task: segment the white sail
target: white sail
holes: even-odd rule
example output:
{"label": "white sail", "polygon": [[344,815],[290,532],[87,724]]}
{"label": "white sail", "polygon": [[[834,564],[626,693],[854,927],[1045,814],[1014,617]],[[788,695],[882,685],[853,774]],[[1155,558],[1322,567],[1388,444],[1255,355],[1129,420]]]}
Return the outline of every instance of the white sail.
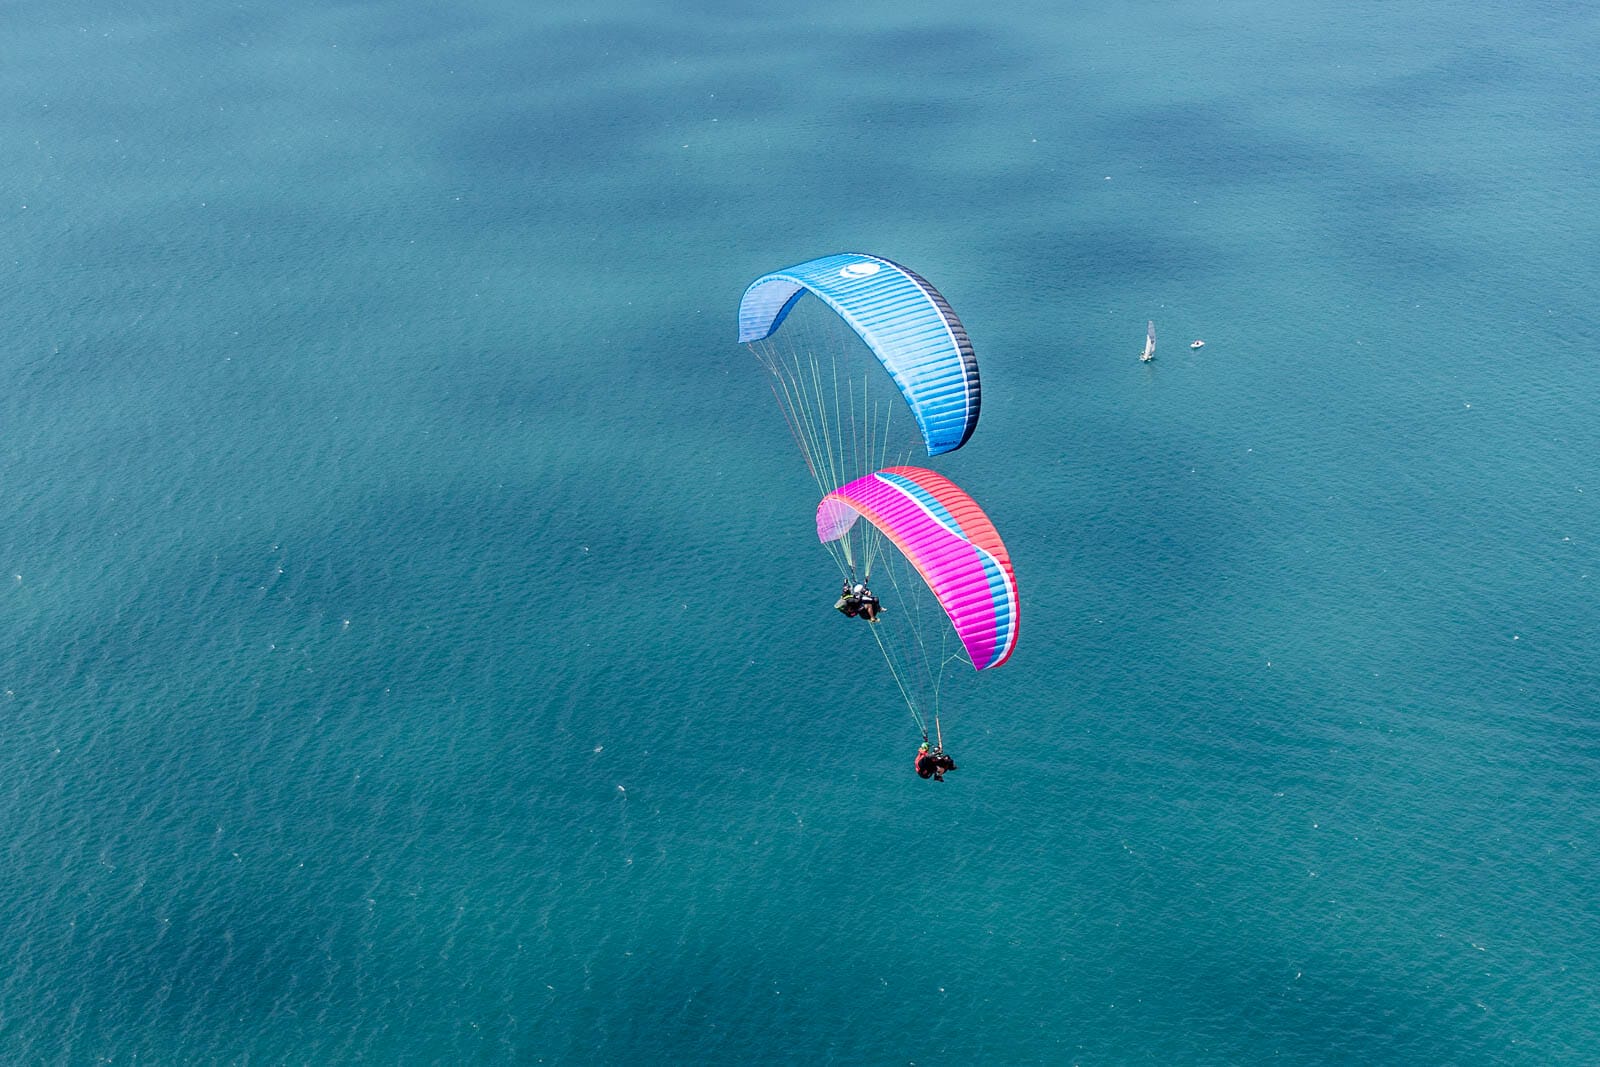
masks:
{"label": "white sail", "polygon": [[1156,345],[1156,339],[1153,320],[1147,320],[1147,337],[1144,350],[1140,357],[1142,361],[1150,361],[1153,357]]}

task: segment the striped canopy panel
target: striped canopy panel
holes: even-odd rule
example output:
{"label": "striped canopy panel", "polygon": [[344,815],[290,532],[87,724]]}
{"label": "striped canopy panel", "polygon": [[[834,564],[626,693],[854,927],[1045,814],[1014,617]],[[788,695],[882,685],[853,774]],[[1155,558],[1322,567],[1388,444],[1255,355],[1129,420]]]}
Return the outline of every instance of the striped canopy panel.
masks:
{"label": "striped canopy panel", "polygon": [[826,496],[817,509],[818,539],[825,543],[842,538],[861,517],[888,536],[924,578],[949,617],[976,670],[998,666],[1010,656],[1017,640],[1019,616],[1018,589],[1007,550],[990,520],[964,491],[937,473],[922,468],[892,467],[853,481]]}
{"label": "striped canopy panel", "polygon": [[774,335],[798,299],[809,291],[827,303],[867,344],[888,371],[914,413],[930,456],[961,448],[976,427],[981,406],[977,362],[964,327],[940,293],[919,275],[886,259],[864,254],[840,253],[805,262],[758,278],[744,292],[739,311],[739,341],[748,344]]}

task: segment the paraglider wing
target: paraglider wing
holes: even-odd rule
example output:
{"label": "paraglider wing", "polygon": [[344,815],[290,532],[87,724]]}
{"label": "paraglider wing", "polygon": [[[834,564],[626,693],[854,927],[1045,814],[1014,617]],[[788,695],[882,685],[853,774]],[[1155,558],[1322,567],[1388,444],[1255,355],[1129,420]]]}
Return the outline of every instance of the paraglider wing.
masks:
{"label": "paraglider wing", "polygon": [[919,275],[889,260],[864,254],[842,253],[811,260],[758,278],[744,292],[739,311],[739,341],[746,344],[763,340],[778,330],[796,302],[809,291],[828,304],[867,344],[892,377],[913,412],[930,456],[960,449],[976,427],[981,406],[976,358],[964,328],[942,295]]}
{"label": "paraglider wing", "polygon": [[817,510],[818,539],[825,544],[845,536],[858,519],[864,519],[886,535],[921,575],[949,617],[976,670],[1002,665],[1016,646],[1020,601],[1009,555],[990,520],[964,491],[933,471],[909,467],[892,467],[853,481],[825,497]]}

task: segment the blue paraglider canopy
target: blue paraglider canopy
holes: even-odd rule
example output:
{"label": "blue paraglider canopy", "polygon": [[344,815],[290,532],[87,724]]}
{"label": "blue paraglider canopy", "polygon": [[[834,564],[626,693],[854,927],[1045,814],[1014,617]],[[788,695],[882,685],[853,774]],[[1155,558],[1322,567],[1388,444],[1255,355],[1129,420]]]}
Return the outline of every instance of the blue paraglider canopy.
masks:
{"label": "blue paraglider canopy", "polygon": [[745,291],[739,309],[739,341],[752,345],[775,334],[797,302],[809,291],[833,309],[870,348],[894,380],[915,418],[930,456],[959,449],[975,430],[981,406],[977,362],[965,329],[943,296],[921,276],[887,259],[860,253],[840,253],[812,260],[759,277]]}

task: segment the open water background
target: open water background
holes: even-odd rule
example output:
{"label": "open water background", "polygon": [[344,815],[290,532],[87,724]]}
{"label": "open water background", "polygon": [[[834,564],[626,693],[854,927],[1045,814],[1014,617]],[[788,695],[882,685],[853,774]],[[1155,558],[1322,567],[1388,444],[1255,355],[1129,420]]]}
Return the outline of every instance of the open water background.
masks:
{"label": "open water background", "polygon": [[[1600,608],[1597,17],[1591,4],[1438,2],[1045,4],[340,2],[227,4],[30,0],[7,5],[0,47],[5,282],[0,351],[0,1059],[8,1063],[1600,1063]],[[812,538],[813,492],[756,362],[732,340],[739,292],[763,271],[843,248],[884,253],[926,274],[962,313],[984,368],[984,419],[969,447],[935,464],[981,499],[1011,548],[1025,600],[1020,648],[1005,668],[974,678],[945,724],[961,770],[937,787],[910,773],[915,736],[873,649],[829,610],[835,572]],[[1148,317],[1163,340],[1153,367],[1135,361]]]}

